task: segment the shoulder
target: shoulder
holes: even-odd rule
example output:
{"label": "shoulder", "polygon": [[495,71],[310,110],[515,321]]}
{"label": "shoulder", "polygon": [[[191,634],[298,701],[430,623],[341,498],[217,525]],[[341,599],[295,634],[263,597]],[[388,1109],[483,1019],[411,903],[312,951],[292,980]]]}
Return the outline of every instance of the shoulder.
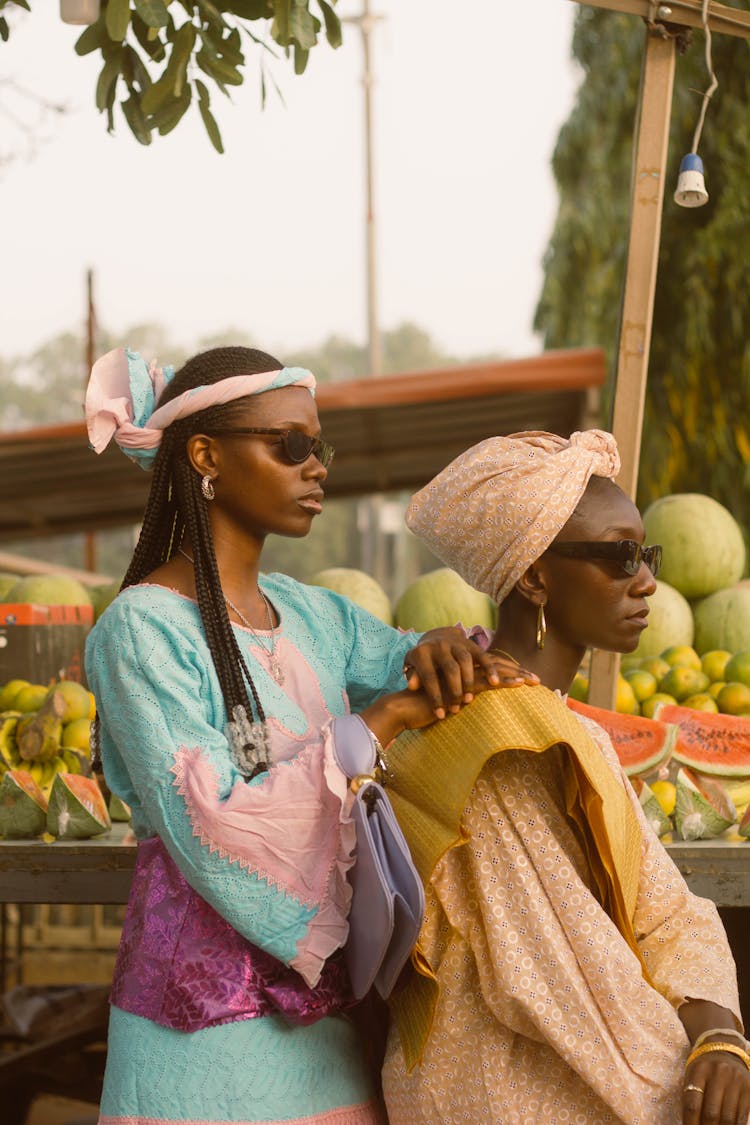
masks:
{"label": "shoulder", "polygon": [[337,621],[343,625],[349,625],[355,622],[373,622],[383,628],[395,632],[392,626],[387,625],[348,597],[324,587],[304,583],[284,574],[275,573],[261,574],[261,584],[272,600],[276,599],[280,606],[297,610],[303,616],[319,620],[323,618],[329,623]]}
{"label": "shoulder", "polygon": [[165,587],[153,584],[142,584],[129,587],[119,593],[102,614],[87,638],[87,651],[92,651],[116,641],[118,646],[127,643],[128,636],[136,634],[158,634],[164,637],[180,634],[201,634],[200,615],[196,603],[189,598]]}

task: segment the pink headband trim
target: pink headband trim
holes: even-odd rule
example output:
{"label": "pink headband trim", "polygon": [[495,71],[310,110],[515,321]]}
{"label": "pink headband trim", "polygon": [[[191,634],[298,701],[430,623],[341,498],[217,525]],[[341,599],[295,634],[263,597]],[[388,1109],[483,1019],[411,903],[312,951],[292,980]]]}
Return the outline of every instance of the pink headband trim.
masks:
{"label": "pink headband trim", "polygon": [[90,444],[100,454],[112,438],[129,455],[143,464],[152,461],[160,444],[163,432],[172,422],[211,407],[287,385],[303,386],[313,394],[317,383],[311,372],[301,368],[283,368],[267,372],[229,377],[217,383],[187,390],[161,407],[153,408],[172,375],[171,369],[161,369],[153,363],[147,368],[139,355],[119,347],[97,360],[92,369],[85,400],[85,414]]}

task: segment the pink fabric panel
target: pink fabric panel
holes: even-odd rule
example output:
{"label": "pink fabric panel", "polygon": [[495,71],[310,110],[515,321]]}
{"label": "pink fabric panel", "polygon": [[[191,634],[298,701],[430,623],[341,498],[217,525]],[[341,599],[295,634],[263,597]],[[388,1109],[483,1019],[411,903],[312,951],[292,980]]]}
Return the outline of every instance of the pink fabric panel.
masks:
{"label": "pink fabric panel", "polygon": [[385,1118],[373,1103],[366,1103],[356,1106],[344,1107],[319,1114],[291,1119],[285,1118],[281,1121],[260,1121],[248,1119],[244,1122],[235,1122],[203,1119],[170,1119],[141,1116],[116,1116],[100,1115],[97,1125],[385,1125]]}
{"label": "pink fabric panel", "polygon": [[273,766],[263,784],[249,785],[238,781],[227,799],[221,801],[218,795],[218,778],[212,766],[199,749],[179,748],[173,768],[178,790],[185,799],[194,834],[212,851],[254,873],[310,908],[320,906],[337,858],[340,822],[346,782],[340,774],[340,793],[330,789],[319,746],[308,744],[294,761]]}

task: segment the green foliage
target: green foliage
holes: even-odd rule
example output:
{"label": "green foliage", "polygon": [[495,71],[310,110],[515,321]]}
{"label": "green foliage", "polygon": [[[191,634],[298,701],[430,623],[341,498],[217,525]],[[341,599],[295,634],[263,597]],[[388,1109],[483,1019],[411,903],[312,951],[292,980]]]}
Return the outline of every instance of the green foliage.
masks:
{"label": "green foliage", "polygon": [[[106,115],[108,132],[115,130],[115,110],[118,105],[134,137],[142,144],[149,145],[155,133],[162,136],[174,129],[194,100],[212,146],[221,154],[224,150],[218,125],[210,107],[210,89],[200,75],[228,98],[230,87],[243,85],[246,60],[242,38],[261,51],[261,95],[265,101],[266,81],[263,52],[275,54],[266,41],[269,37],[293,62],[295,74],[304,73],[311,50],[323,36],[334,49],[342,43],[341,23],[328,0],[102,0],[100,18],[82,32],[75,46],[78,55],[100,52],[102,65],[95,92],[96,107]],[[11,31],[2,11],[12,4],[31,10],[28,0],[0,0],[0,40],[7,40]],[[322,18],[312,11],[313,3]]]}
{"label": "green foliage", "polygon": [[[678,56],[671,122],[669,173],[665,194],[641,459],[638,501],[641,507],[670,492],[704,492],[726,505],[746,528],[750,522],[750,343],[750,291],[746,283],[750,233],[745,217],[750,146],[750,63],[748,42],[718,33],[712,37],[713,65],[720,84],[709,105],[699,149],[705,166],[709,203],[700,209],[682,209],[672,201],[680,160],[690,149],[707,81],[703,34],[696,31],[686,55]],[[598,345],[607,348],[614,371],[627,250],[631,173],[640,73],[645,43],[643,23],[631,17],[582,7],[576,21],[572,52],[585,72],[575,105],[558,138],[552,163],[559,190],[559,210],[545,258],[545,279],[534,321],[548,348]]]}
{"label": "green foliage", "polygon": [[13,7],[19,7],[27,11],[30,11],[28,0],[0,0],[0,39],[4,42],[8,41],[10,34],[10,28],[7,20],[4,14],[2,14],[4,10]]}

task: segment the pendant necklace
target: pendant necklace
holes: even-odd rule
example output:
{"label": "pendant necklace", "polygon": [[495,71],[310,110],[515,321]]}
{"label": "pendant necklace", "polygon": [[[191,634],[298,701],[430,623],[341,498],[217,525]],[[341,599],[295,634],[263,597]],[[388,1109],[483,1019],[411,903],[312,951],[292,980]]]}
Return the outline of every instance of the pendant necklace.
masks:
{"label": "pendant necklace", "polygon": [[[271,675],[277,684],[283,685],[285,678],[284,669],[276,652],[276,641],[274,630],[272,608],[269,600],[259,585],[257,588],[265,606],[269,630],[271,634],[271,646],[270,650],[266,648],[256,630],[245,616],[226,595],[222,589],[222,597],[226,604],[234,613],[243,625],[251,631],[261,649],[268,654]],[[194,566],[194,559],[179,546],[178,551]]]}

